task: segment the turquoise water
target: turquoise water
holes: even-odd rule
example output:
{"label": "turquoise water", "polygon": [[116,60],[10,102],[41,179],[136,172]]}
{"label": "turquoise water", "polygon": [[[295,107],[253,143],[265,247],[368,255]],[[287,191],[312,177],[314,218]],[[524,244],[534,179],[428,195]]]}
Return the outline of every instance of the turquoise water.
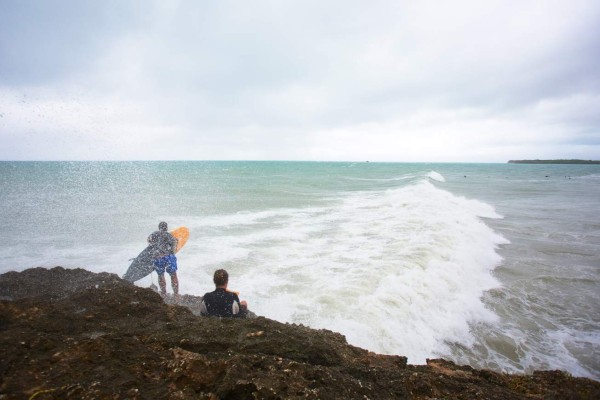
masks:
{"label": "turquoise water", "polygon": [[[443,357],[463,364],[509,372],[530,372],[534,369],[564,369],[576,375],[600,379],[600,218],[597,213],[600,196],[600,165],[437,164],[265,162],[0,162],[0,217],[5,228],[0,232],[0,272],[58,265],[123,274],[160,220],[167,220],[172,228],[188,225],[192,236],[179,256],[181,291],[199,295],[211,289],[212,271],[223,266],[230,271],[232,288],[239,290],[255,312],[273,319],[340,331],[352,344],[382,353],[407,355],[410,363],[423,363],[426,358]],[[151,276],[136,283],[148,287],[157,278]]]}

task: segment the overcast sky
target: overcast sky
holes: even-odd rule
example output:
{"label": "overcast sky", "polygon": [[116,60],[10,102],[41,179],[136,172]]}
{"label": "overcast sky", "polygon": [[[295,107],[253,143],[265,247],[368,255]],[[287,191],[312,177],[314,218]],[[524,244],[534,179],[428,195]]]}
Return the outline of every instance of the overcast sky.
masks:
{"label": "overcast sky", "polygon": [[526,158],[567,158],[600,159],[600,2],[596,0],[435,1],[275,0],[132,1],[118,0],[0,0],[0,160],[264,160],[301,160],[455,162],[498,162]]}

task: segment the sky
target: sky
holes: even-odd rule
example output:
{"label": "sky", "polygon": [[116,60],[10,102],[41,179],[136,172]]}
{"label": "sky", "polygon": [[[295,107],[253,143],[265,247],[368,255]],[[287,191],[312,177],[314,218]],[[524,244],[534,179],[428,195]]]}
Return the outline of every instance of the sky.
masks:
{"label": "sky", "polygon": [[307,0],[99,1],[62,0],[0,0],[0,160],[286,160],[428,162],[505,162],[511,159],[600,159],[600,2],[596,0],[408,1]]}

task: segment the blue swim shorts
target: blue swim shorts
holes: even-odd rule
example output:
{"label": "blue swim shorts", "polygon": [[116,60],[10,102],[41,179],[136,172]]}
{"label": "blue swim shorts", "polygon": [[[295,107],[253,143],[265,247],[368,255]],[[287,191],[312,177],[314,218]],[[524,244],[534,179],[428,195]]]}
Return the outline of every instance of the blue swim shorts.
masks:
{"label": "blue swim shorts", "polygon": [[175,254],[171,254],[154,260],[154,266],[156,271],[158,275],[162,275],[166,272],[173,275],[177,270],[177,260]]}

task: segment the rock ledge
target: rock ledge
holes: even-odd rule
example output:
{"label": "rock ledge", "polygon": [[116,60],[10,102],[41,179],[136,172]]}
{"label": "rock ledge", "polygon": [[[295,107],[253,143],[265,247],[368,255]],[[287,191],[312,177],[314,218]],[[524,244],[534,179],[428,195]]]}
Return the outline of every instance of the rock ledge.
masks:
{"label": "rock ledge", "polygon": [[225,320],[199,317],[194,314],[198,298],[184,295],[181,305],[168,304],[154,291],[129,284],[113,274],[55,267],[51,269],[38,268],[0,275],[0,399],[290,399],[557,399],[600,399],[600,383],[586,378],[575,378],[562,371],[542,371],[529,375],[509,375],[457,365],[445,360],[430,360],[423,366],[406,365],[406,357],[378,355],[347,344],[344,336],[327,330],[315,330],[299,325],[281,323],[261,317],[247,320]]}

